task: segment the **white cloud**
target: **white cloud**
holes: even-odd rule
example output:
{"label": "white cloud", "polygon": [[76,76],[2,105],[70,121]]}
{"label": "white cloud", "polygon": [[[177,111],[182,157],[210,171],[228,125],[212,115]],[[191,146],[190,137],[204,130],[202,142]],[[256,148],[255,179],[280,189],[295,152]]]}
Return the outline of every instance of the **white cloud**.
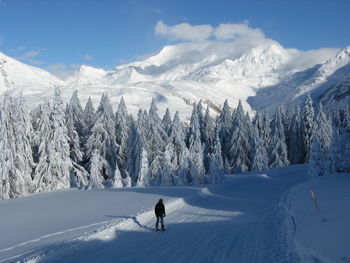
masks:
{"label": "white cloud", "polygon": [[86,54],[83,56],[84,60],[88,61],[92,61],[93,59],[94,58],[90,55],[88,54]]}
{"label": "white cloud", "polygon": [[38,56],[40,52],[35,50],[31,50],[33,51],[30,51],[22,55],[17,57],[17,59],[24,60],[25,60],[36,57]]}
{"label": "white cloud", "polygon": [[265,39],[265,36],[261,29],[255,28],[250,27],[247,21],[240,23],[234,24],[230,23],[226,24],[221,24],[216,27],[209,25],[192,25],[187,23],[183,23],[172,26],[168,26],[162,21],[158,21],[155,27],[155,34],[172,40],[177,40],[197,42],[204,41],[210,39],[215,39],[219,41],[236,40],[240,38],[249,39]]}
{"label": "white cloud", "polygon": [[211,25],[194,25],[194,26],[187,23],[182,23],[174,26],[170,26],[166,25],[163,21],[158,21],[155,27],[155,34],[159,36],[162,36],[168,38],[172,40],[197,41],[203,41],[209,38],[212,34],[214,29]]}
{"label": "white cloud", "polygon": [[253,28],[249,27],[247,22],[240,24],[221,24],[217,27],[215,29],[214,34],[217,40],[232,40],[240,37],[251,38],[265,38],[265,34],[261,30],[257,28]]}

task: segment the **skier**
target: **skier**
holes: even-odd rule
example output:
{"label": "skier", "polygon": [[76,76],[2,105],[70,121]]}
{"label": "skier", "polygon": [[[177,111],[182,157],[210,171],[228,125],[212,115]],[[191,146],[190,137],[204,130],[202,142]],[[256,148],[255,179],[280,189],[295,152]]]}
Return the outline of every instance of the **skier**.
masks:
{"label": "skier", "polygon": [[163,218],[165,217],[165,209],[162,198],[161,200],[160,198],[159,200],[155,207],[155,214],[157,219],[156,223],[156,227],[155,230],[158,231],[158,226],[159,220],[160,220],[162,231],[164,231],[164,222]]}

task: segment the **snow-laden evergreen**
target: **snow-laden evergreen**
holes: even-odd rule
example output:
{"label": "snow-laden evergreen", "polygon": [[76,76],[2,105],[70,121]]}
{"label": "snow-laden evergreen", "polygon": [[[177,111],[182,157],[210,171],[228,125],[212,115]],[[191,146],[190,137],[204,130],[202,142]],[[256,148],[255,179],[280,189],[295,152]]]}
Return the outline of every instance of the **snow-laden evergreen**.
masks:
{"label": "snow-laden evergreen", "polygon": [[303,163],[304,159],[304,155],[303,138],[303,128],[301,116],[300,107],[297,107],[293,112],[292,116],[290,121],[289,130],[287,131],[289,139],[287,143],[288,147],[288,156],[291,164],[296,164]]}
{"label": "snow-laden evergreen", "polygon": [[309,160],[310,153],[310,149],[314,130],[314,113],[313,102],[310,96],[310,94],[309,93],[304,103],[303,114],[303,138],[304,154],[304,158],[306,162]]}
{"label": "snow-laden evergreen", "polygon": [[207,182],[205,175],[203,152],[204,151],[203,146],[201,142],[201,137],[199,119],[198,108],[196,104],[193,107],[191,119],[188,136],[189,161],[189,175],[190,183],[198,184],[202,184]]}
{"label": "snow-laden evergreen", "polygon": [[319,105],[315,119],[310,95],[306,100],[302,111],[297,107],[286,108],[277,107],[271,122],[266,113],[257,113],[252,121],[240,103],[232,113],[226,99],[221,112],[216,120],[210,113],[213,109],[208,106],[204,114],[202,101],[194,104],[190,123],[182,122],[177,111],[171,121],[169,108],[161,119],[154,98],[148,111],[140,109],[136,120],[129,113],[122,97],[115,115],[108,95],[104,94],[96,111],[89,99],[83,111],[78,96],[78,92],[74,92],[69,103],[64,107],[60,94],[60,89],[55,88],[53,103],[46,102],[29,113],[22,97],[8,93],[4,96],[0,113],[0,176],[1,180],[0,189],[1,199],[23,196],[33,192],[48,191],[70,187],[89,188],[122,187],[168,185],[191,185],[221,182],[226,171],[237,172],[255,170],[265,170],[270,167],[285,166],[291,163],[303,163],[308,155],[310,162],[309,176],[318,176],[330,173],[345,173],[350,171],[350,114],[349,107],[343,107],[323,110],[323,105]]}
{"label": "snow-laden evergreen", "polygon": [[[103,167],[103,169],[100,169],[101,175],[106,181],[107,185],[108,184],[114,185],[114,171],[117,165],[117,146],[115,136],[115,126],[113,110],[107,94],[103,94],[101,101],[96,114],[98,117],[96,121],[91,129],[91,134],[88,139],[86,143],[86,152],[87,164],[91,170],[92,164],[92,155],[94,151],[96,155],[100,155],[94,159],[102,161],[99,167]],[[98,151],[95,152],[96,148]]]}
{"label": "snow-laden evergreen", "polygon": [[208,106],[205,113],[203,121],[202,142],[203,140],[204,150],[204,162],[205,170],[207,173],[210,168],[210,163],[212,156],[213,151],[214,153],[215,141],[215,124],[214,120],[210,115],[210,110],[209,106]]}
{"label": "snow-laden evergreen", "polygon": [[91,97],[90,96],[87,102],[83,111],[83,120],[87,128],[87,129],[91,129],[96,120],[96,116],[95,109],[92,103]]}
{"label": "snow-laden evergreen", "polygon": [[33,134],[29,113],[23,98],[22,94],[18,97],[12,97],[9,93],[5,93],[0,112],[0,185],[0,199],[5,199],[24,196],[31,192],[32,192],[32,173],[34,166],[33,157],[31,147],[31,142]]}
{"label": "snow-laden evergreen", "polygon": [[253,136],[254,140],[252,158],[252,169],[250,170],[257,171],[261,170],[259,171],[267,170],[268,168],[268,159],[267,150],[265,146],[264,141],[259,132],[258,126],[258,122],[255,122],[254,130],[254,134]]}
{"label": "snow-laden evergreen", "polygon": [[127,177],[126,173],[127,153],[128,140],[130,129],[131,121],[130,117],[127,112],[127,110],[124,99],[122,97],[119,103],[118,108],[115,115],[115,130],[116,134],[115,136],[116,142],[118,146],[117,153],[117,164],[122,176]]}
{"label": "snow-laden evergreen", "polygon": [[231,142],[230,144],[231,137],[232,119],[230,110],[227,99],[226,99],[223,106],[222,110],[218,118],[217,124],[219,132],[219,137],[221,142],[222,148],[223,159],[225,164],[225,172],[229,172],[229,160],[228,162],[229,157],[228,155],[230,148]]}
{"label": "snow-laden evergreen", "polygon": [[174,151],[173,159],[172,160],[172,164],[177,175],[177,184],[188,184],[189,164],[189,152],[185,142],[185,138],[186,138],[184,129],[179,116],[179,112],[176,112],[173,121],[172,125],[169,139],[169,143],[171,144]]}
{"label": "snow-laden evergreen", "polygon": [[82,108],[79,100],[77,91],[75,91],[66,109],[66,118],[67,134],[69,139],[70,153],[70,157],[72,161],[71,179],[71,185],[80,187],[87,185],[89,175],[85,168],[81,165],[83,160],[83,151],[81,150],[81,146],[84,134],[86,130]]}
{"label": "snow-laden evergreen", "polygon": [[35,141],[38,146],[38,158],[39,160],[35,170],[33,182],[35,191],[37,192],[42,191],[49,191],[63,188],[67,188],[71,186],[70,176],[70,172],[72,168],[72,162],[70,158],[70,154],[69,139],[67,135],[67,129],[65,119],[64,107],[59,88],[57,86],[55,89],[52,109],[49,103],[45,103],[42,109],[41,118],[39,124],[39,128],[35,137]]}
{"label": "snow-laden evergreen", "polygon": [[285,134],[284,128],[282,122],[281,110],[279,106],[275,113],[271,123],[271,135],[270,139],[269,158],[269,167],[281,167],[289,165],[289,164]]}
{"label": "snow-laden evergreen", "polygon": [[149,114],[147,122],[147,129],[145,129],[146,138],[148,147],[147,146],[148,159],[150,166],[151,177],[153,181],[159,182],[159,177],[163,162],[164,154],[165,147],[168,139],[168,135],[164,129],[160,118],[157,113],[158,109],[156,105],[155,99],[153,97],[152,101],[151,106],[149,110]]}
{"label": "snow-laden evergreen", "polygon": [[222,157],[221,146],[218,130],[216,130],[215,133],[215,140],[213,144],[213,148],[210,154],[210,160],[208,172],[209,176],[208,181],[211,183],[217,183],[223,180],[224,170],[224,166]]}
{"label": "snow-laden evergreen", "polygon": [[250,130],[251,126],[249,120],[245,115],[241,101],[239,101],[239,104],[235,112],[232,128],[231,147],[228,154],[229,158],[231,161],[230,165],[232,172],[241,172],[248,171],[251,166],[251,147],[250,136],[251,132]]}

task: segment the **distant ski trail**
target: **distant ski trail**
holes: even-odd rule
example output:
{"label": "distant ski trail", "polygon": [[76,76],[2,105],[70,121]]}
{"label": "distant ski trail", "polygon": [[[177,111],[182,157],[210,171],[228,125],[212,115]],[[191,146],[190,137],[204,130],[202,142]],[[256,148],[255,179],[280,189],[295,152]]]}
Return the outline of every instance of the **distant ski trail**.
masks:
{"label": "distant ski trail", "polygon": [[304,173],[296,169],[292,174],[278,174],[278,170],[274,172],[270,172],[269,177],[248,175],[240,176],[229,176],[223,184],[205,187],[195,195],[186,199],[178,198],[166,205],[165,225],[172,229],[161,234],[153,231],[155,223],[154,212],[150,210],[139,214],[122,221],[83,235],[77,238],[57,245],[31,252],[25,256],[19,257],[30,262],[161,262],[242,262],[246,263],[269,262],[298,262],[299,258],[291,248],[286,229],[285,222],[287,217],[283,205],[287,191],[295,185],[305,180]]}

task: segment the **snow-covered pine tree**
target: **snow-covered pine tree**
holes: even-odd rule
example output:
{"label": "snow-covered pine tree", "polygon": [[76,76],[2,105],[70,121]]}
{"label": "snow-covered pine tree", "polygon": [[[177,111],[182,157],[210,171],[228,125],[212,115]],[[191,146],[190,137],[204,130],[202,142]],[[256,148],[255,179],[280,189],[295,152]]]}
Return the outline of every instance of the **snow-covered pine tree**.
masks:
{"label": "snow-covered pine tree", "polygon": [[310,151],[309,167],[308,174],[311,177],[320,176],[324,175],[325,171],[325,167],[324,166],[325,164],[320,144],[317,136],[313,136]]}
{"label": "snow-covered pine tree", "polygon": [[330,165],[329,164],[331,173],[346,173],[350,172],[350,161],[349,163],[350,155],[350,114],[349,109],[344,108],[339,110],[338,114],[339,120],[337,129],[334,129],[333,133],[333,137],[331,146]]}
{"label": "snow-covered pine tree", "polygon": [[[144,130],[144,122],[145,122],[144,118],[148,116],[140,109],[138,113],[138,119],[136,124],[133,120],[131,123],[130,133],[128,141],[127,158],[127,171],[131,178],[131,185],[137,185],[142,186],[141,181],[143,185],[150,185],[150,180],[148,163],[148,159],[145,160],[145,155],[147,158],[147,145],[145,141]],[[138,178],[141,176],[142,178]]]}
{"label": "snow-covered pine tree", "polygon": [[116,168],[117,164],[117,146],[115,136],[115,126],[113,110],[107,94],[103,94],[101,98],[100,104],[97,110],[97,114],[98,118],[91,129],[91,134],[88,139],[86,143],[86,153],[87,163],[89,167],[91,167],[92,157],[92,153],[97,149],[103,164],[104,169],[100,170],[104,179],[105,179],[107,184],[114,185],[114,172]]}
{"label": "snow-covered pine tree", "polygon": [[163,166],[163,160],[164,156],[163,156],[166,144],[168,140],[168,136],[162,125],[161,121],[157,113],[158,110],[154,98],[153,98],[149,112],[148,127],[146,131],[146,138],[148,146],[146,150],[148,154],[148,160],[150,165],[150,169],[152,181],[156,182],[159,181],[158,175],[160,175],[159,171],[161,171]]}
{"label": "snow-covered pine tree", "polygon": [[251,153],[251,148],[250,137],[251,131],[248,129],[252,126],[248,122],[248,121],[244,113],[243,106],[240,100],[237,108],[233,124],[230,150],[228,154],[229,159],[232,172],[243,172],[248,170],[251,166],[251,159],[250,161]]}
{"label": "snow-covered pine tree", "polygon": [[178,110],[174,116],[170,134],[169,141],[168,143],[171,143],[174,150],[174,156],[173,154],[172,164],[177,175],[177,180],[173,179],[175,184],[189,184],[189,177],[188,179],[189,172],[189,154],[188,149],[185,142],[185,138],[186,138],[184,129],[180,120],[179,114]]}
{"label": "snow-covered pine tree", "polygon": [[[79,138],[82,138],[86,129],[84,114],[78,95],[78,91],[76,89],[73,93],[69,103],[67,104],[66,111],[66,115],[71,115],[75,129],[79,136]],[[88,106],[91,107],[91,106],[92,105]]]}
{"label": "snow-covered pine tree", "polygon": [[271,123],[271,128],[270,147],[268,152],[269,156],[269,167],[278,167],[285,166],[289,165],[285,135],[284,127],[283,127],[280,109],[278,106],[275,113]]}
{"label": "snow-covered pine tree", "polygon": [[[232,124],[232,119],[230,110],[227,99],[226,99],[223,106],[222,110],[217,120],[217,124],[219,131],[219,135],[221,143],[223,159],[226,164],[228,164],[228,156],[230,149],[231,132]],[[229,165],[225,165],[225,172],[229,173]]]}
{"label": "snow-covered pine tree", "polygon": [[65,117],[63,101],[61,97],[60,89],[56,87],[54,92],[53,105],[52,110],[47,102],[43,105],[41,117],[39,124],[39,128],[35,137],[35,140],[38,144],[38,163],[35,170],[34,177],[34,188],[36,192],[45,191],[49,191],[57,189],[66,188],[70,188],[70,173],[72,166],[72,162],[70,158],[70,150],[68,141],[69,139],[67,135],[67,128],[65,122]]}
{"label": "snow-covered pine tree", "polygon": [[162,124],[165,131],[168,136],[170,136],[171,129],[172,123],[171,117],[170,114],[169,108],[167,108],[164,116],[162,120]]}
{"label": "snow-covered pine tree", "polygon": [[258,124],[259,123],[255,122],[254,130],[254,134],[253,138],[254,138],[252,162],[252,170],[255,171],[263,171],[268,169],[268,160],[267,151],[263,140],[260,136],[260,134],[257,126]]}
{"label": "snow-covered pine tree", "polygon": [[141,149],[137,157],[136,162],[136,178],[137,176],[136,186],[141,187],[148,186],[150,183],[151,179],[151,175],[149,170],[148,157],[145,148],[141,147]]}
{"label": "snow-covered pine tree", "polygon": [[2,105],[0,112],[0,195],[0,199],[5,199],[18,197],[26,195],[32,191],[32,179],[31,177],[34,166],[32,155],[31,144],[33,133],[30,117],[27,107],[23,98],[22,93],[17,97],[5,92]]}
{"label": "snow-covered pine tree", "polygon": [[299,164],[304,162],[304,154],[303,149],[304,151],[303,142],[302,122],[301,117],[300,108],[298,105],[294,111],[290,121],[289,129],[287,133],[289,134],[288,147],[288,154],[289,160],[291,164]]}
{"label": "snow-covered pine tree", "polygon": [[70,175],[71,186],[83,187],[87,185],[89,174],[81,164],[83,159],[83,153],[81,150],[82,137],[86,129],[84,119],[82,108],[78,97],[77,90],[73,94],[69,104],[67,105],[66,110],[66,118],[67,134],[69,139],[70,153],[70,157],[72,162],[71,177]]}
{"label": "snow-covered pine tree", "polygon": [[270,134],[271,132],[270,127],[270,123],[268,118],[266,112],[262,113],[258,111],[255,116],[253,120],[253,127],[255,127],[257,128],[259,133],[259,137],[263,140],[265,149],[268,149],[269,147]]}
{"label": "snow-covered pine tree", "polygon": [[209,106],[207,106],[206,112],[204,116],[203,123],[202,139],[204,148],[204,165],[206,173],[209,171],[210,165],[211,154],[214,152],[215,134],[215,123],[213,119],[210,115]]}
{"label": "snow-covered pine tree", "polygon": [[163,168],[161,173],[161,177],[159,183],[159,184],[164,185],[174,185],[174,181],[175,173],[174,167],[172,161],[174,158],[174,150],[172,142],[168,143],[165,149],[164,156],[164,163]]}
{"label": "snow-covered pine tree", "polygon": [[90,175],[88,185],[88,189],[97,188],[104,188],[104,185],[105,179],[103,176],[105,167],[109,167],[106,161],[101,155],[98,149],[93,149],[93,151],[91,154],[90,162],[89,163],[89,167]]}
{"label": "snow-covered pine tree", "polygon": [[319,104],[318,108],[318,112],[315,119],[314,124],[314,129],[313,134],[318,137],[318,141],[321,148],[324,154],[328,154],[328,151],[331,144],[332,136],[333,133],[331,120],[327,117],[323,110],[322,104]]}
{"label": "snow-covered pine tree", "polygon": [[115,115],[115,121],[116,141],[118,146],[117,153],[117,161],[119,169],[121,174],[124,179],[128,176],[126,174],[127,152],[127,146],[130,129],[131,119],[127,112],[127,110],[123,97],[122,97],[119,104],[118,109]]}
{"label": "snow-covered pine tree", "polygon": [[221,148],[221,144],[218,131],[216,128],[215,135],[215,140],[213,145],[213,149],[209,156],[211,156],[210,161],[208,173],[209,175],[208,181],[211,183],[215,184],[222,181],[224,172],[224,166],[222,158]]}
{"label": "snow-covered pine tree", "polygon": [[203,160],[203,147],[201,142],[201,138],[199,120],[198,107],[194,103],[191,119],[189,131],[188,136],[189,162],[189,166],[190,182],[196,184],[202,184],[207,183],[206,180],[204,165]]}
{"label": "snow-covered pine tree", "polygon": [[95,109],[92,103],[91,97],[90,96],[87,102],[83,111],[84,121],[84,122],[86,126],[87,131],[91,129],[96,120],[96,114]]}
{"label": "snow-covered pine tree", "polygon": [[309,93],[304,103],[303,114],[303,133],[304,153],[304,158],[305,162],[308,162],[310,153],[310,148],[313,135],[314,128],[314,111],[312,99],[311,98]]}

